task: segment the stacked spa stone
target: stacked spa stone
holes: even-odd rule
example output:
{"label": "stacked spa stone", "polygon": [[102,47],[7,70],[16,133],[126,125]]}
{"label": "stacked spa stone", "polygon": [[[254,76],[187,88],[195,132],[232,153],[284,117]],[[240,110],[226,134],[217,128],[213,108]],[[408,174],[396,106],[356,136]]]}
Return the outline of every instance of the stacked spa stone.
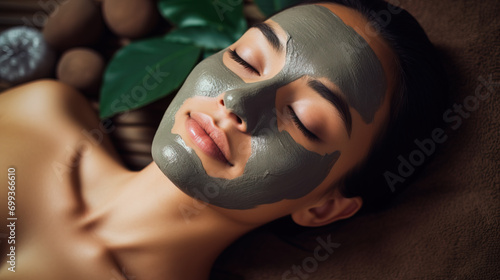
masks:
{"label": "stacked spa stone", "polygon": [[[0,35],[0,81],[8,85],[14,85],[42,78],[52,78],[56,77],[63,82],[68,84],[89,95],[97,95],[105,65],[113,53],[131,39],[137,39],[150,35],[160,21],[160,17],[156,8],[156,0],[41,0],[37,2],[29,1],[5,0],[0,5],[3,11],[0,17],[0,23],[7,23],[12,22],[18,25],[2,31]],[[23,16],[16,18],[17,13]],[[37,28],[42,28],[41,33]]]}
{"label": "stacked spa stone", "polygon": [[155,3],[151,0],[106,0],[102,1],[86,0],[69,0],[60,5],[49,18],[44,27],[43,34],[48,44],[57,50],[62,54],[57,66],[56,74],[58,79],[86,93],[97,93],[100,85],[105,63],[111,53],[126,43],[128,39],[137,39],[149,35],[154,28],[159,18]]}

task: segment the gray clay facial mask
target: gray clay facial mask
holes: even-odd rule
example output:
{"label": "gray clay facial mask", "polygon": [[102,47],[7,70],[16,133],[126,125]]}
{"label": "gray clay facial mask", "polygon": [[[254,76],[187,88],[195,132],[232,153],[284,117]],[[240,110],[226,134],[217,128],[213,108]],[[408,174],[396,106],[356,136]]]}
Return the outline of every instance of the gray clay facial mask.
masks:
{"label": "gray clay facial mask", "polygon": [[[272,203],[287,199],[298,199],[308,194],[319,185],[327,176],[340,155],[339,151],[321,155],[306,149],[295,141],[287,131],[279,131],[275,106],[276,93],[279,88],[305,76],[316,78],[326,78],[338,86],[352,108],[358,112],[366,123],[370,123],[383,100],[386,89],[383,69],[376,55],[368,46],[362,37],[325,7],[314,5],[307,5],[291,8],[270,18],[282,27],[289,37],[286,47],[286,56],[284,68],[271,79],[250,83],[246,83],[223,64],[223,56],[224,50],[202,61],[192,72],[167,110],[153,140],[152,154],[155,162],[166,176],[181,190],[192,197],[208,200],[210,204],[229,209],[250,209],[259,205]],[[224,93],[224,105],[247,123],[247,131],[251,136],[251,153],[242,175],[233,179],[214,178],[208,175],[195,151],[186,145],[180,136],[172,133],[176,113],[186,99],[198,96],[217,97]],[[361,41],[365,47],[359,48]]]}

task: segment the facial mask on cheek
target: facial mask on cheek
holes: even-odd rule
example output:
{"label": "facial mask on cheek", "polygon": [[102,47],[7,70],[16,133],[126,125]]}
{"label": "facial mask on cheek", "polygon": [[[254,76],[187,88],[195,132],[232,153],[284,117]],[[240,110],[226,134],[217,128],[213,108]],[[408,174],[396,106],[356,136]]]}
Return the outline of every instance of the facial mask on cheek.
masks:
{"label": "facial mask on cheek", "polygon": [[[296,199],[305,196],[318,186],[326,177],[340,155],[339,151],[324,155],[309,151],[294,141],[288,132],[278,130],[275,105],[276,91],[281,87],[305,75],[312,77],[326,77],[339,86],[347,96],[349,102],[353,100],[362,105],[354,104],[361,109],[368,107],[362,117],[371,120],[385,93],[385,85],[381,94],[372,88],[376,85],[358,86],[351,86],[352,79],[358,79],[363,82],[372,78],[366,76],[353,77],[353,71],[346,71],[352,64],[346,64],[342,58],[346,53],[334,55],[332,59],[321,57],[326,52],[318,52],[317,43],[326,43],[325,48],[332,46],[332,53],[339,51],[329,40],[341,39],[348,43],[353,40],[359,40],[359,35],[353,30],[347,27],[332,13],[324,7],[309,5],[290,9],[272,18],[290,35],[284,69],[274,77],[268,80],[247,84],[225,66],[222,61],[223,51],[206,59],[194,69],[166,112],[154,139],[152,152],[154,161],[169,179],[180,189],[192,197],[203,199],[216,206],[232,209],[250,209],[259,205],[277,202],[286,199]],[[246,122],[248,132],[252,137],[251,148],[252,152],[242,175],[234,179],[215,178],[207,175],[200,160],[194,151],[186,145],[180,136],[171,133],[174,122],[174,116],[185,100],[194,96],[216,97],[224,93],[225,106],[231,110]],[[376,96],[368,101],[358,99],[356,95],[349,97],[350,90],[360,90],[359,87]],[[374,56],[365,61],[363,67],[382,71],[376,56],[372,53],[367,54]],[[300,23],[289,19],[294,17],[311,19]],[[311,28],[320,33],[317,38],[310,38]],[[380,73],[369,73],[369,76],[380,77]],[[355,54],[354,60],[364,60]],[[312,44],[307,44],[310,39],[317,40]],[[363,75],[363,70],[354,73]],[[381,78],[379,83],[383,83],[383,71]]]}

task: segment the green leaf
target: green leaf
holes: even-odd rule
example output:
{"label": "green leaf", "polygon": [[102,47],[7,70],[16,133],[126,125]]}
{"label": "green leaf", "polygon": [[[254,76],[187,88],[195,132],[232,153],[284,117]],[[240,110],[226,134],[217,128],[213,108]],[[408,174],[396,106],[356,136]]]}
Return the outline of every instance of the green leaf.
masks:
{"label": "green leaf", "polygon": [[244,33],[247,28],[246,22],[243,13],[243,0],[159,0],[158,5],[160,13],[168,20],[179,28],[198,26],[210,26],[216,30],[230,34],[234,41],[240,37]]}
{"label": "green leaf", "polygon": [[223,31],[218,30],[213,26],[193,26],[191,27],[187,27],[175,29],[167,34],[165,38],[167,41],[179,43],[187,43],[192,44],[205,49],[214,50],[219,50],[225,48],[235,42],[231,35]]}
{"label": "green leaf", "polygon": [[264,15],[268,16],[268,17],[282,10],[300,2],[300,0],[254,0],[254,1],[257,5]]}
{"label": "green leaf", "polygon": [[154,38],[131,43],[116,53],[105,71],[100,103],[100,118],[109,117],[121,112],[141,107],[167,95],[180,87],[200,57],[201,50],[198,46],[170,42],[162,38]]}

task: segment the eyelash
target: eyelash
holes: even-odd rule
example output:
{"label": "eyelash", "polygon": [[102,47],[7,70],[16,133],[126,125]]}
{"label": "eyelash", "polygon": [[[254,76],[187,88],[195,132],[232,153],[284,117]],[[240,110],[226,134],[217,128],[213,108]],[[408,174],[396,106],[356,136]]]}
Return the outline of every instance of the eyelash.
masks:
{"label": "eyelash", "polygon": [[320,139],[314,134],[306,128],[300,120],[291,106],[288,106],[290,116],[297,127],[307,138],[313,141],[319,141]]}
{"label": "eyelash", "polygon": [[243,67],[251,72],[256,74],[260,76],[260,73],[251,65],[240,57],[235,50],[228,49],[229,54],[231,58],[232,59],[239,64],[243,66]]}

